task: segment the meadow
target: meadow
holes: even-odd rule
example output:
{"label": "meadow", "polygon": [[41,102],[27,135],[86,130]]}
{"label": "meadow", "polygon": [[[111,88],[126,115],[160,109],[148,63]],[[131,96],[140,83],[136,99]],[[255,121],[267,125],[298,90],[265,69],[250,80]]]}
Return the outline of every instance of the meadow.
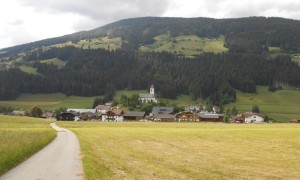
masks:
{"label": "meadow", "polygon": [[79,139],[83,156],[83,163],[86,179],[252,179],[300,179],[300,126],[297,124],[251,124],[175,123],[132,122],[116,123],[92,122],[58,122],[59,126],[65,127],[73,131]]}
{"label": "meadow", "polygon": [[190,35],[188,36],[184,35],[178,36],[174,38],[169,34],[163,34],[158,36],[157,36],[153,39],[155,39],[155,43],[149,45],[145,45],[140,47],[140,50],[145,52],[149,51],[153,51],[160,52],[165,51],[170,52],[176,54],[182,54],[188,57],[192,57],[200,54],[204,52],[207,52],[220,53],[228,51],[228,49],[224,47],[224,44],[225,40],[224,36],[221,36],[217,39],[213,39],[201,37],[199,37],[195,35]]}
{"label": "meadow", "polygon": [[37,152],[53,140],[56,136],[55,130],[51,128],[49,124],[52,121],[46,120],[27,117],[18,117],[6,116],[0,115],[0,175],[4,173],[18,164],[25,160],[32,155]]}
{"label": "meadow", "polygon": [[66,95],[62,93],[40,94],[29,94],[23,93],[25,94],[21,94],[19,98],[15,100],[9,101],[0,101],[0,106],[11,106],[19,109],[23,109],[27,110],[36,105],[42,108],[43,109],[47,109],[52,110],[60,107],[73,108],[85,108],[90,109],[96,96],[94,97],[69,96],[66,96]]}
{"label": "meadow", "polygon": [[287,122],[293,118],[300,118],[300,90],[294,90],[286,89],[275,91],[277,92],[272,92],[268,91],[268,87],[264,86],[257,86],[257,93],[244,93],[237,90],[237,99],[235,103],[228,104],[225,108],[231,108],[235,105],[240,113],[248,111],[248,112],[252,110],[253,105],[258,105],[261,112],[267,115],[277,122]]}

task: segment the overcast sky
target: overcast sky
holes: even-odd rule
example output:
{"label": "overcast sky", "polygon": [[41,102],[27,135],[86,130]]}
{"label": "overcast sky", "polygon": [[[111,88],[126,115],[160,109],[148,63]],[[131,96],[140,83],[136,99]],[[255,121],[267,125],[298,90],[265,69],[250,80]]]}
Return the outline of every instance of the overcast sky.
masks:
{"label": "overcast sky", "polygon": [[47,38],[59,36],[83,30],[88,30],[122,19],[134,17],[153,16],[184,17],[201,17],[224,18],[258,16],[263,16],[272,17],[270,16],[282,17],[300,20],[300,0],[45,0],[7,0],[0,3],[0,48],[26,43]]}

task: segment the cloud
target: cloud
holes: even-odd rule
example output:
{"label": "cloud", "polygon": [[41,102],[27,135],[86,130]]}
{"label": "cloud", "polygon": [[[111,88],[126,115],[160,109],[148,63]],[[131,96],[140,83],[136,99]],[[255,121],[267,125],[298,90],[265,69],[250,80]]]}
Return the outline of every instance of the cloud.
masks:
{"label": "cloud", "polygon": [[67,34],[83,30],[89,30],[119,20],[127,18],[149,16],[193,17],[231,18],[253,16],[272,16],[296,19],[300,19],[300,2],[296,0],[235,0],[145,0],[54,0],[46,1],[34,0],[9,0],[0,3],[0,48],[15,45]]}
{"label": "cloud", "polygon": [[117,20],[127,18],[143,16],[161,16],[166,10],[168,8],[169,2],[168,0],[153,0],[149,1],[141,0],[115,0],[111,1],[105,0],[58,0],[44,1],[42,4],[40,0],[22,0],[22,5],[27,6],[33,7],[36,11],[54,13],[68,13],[79,14],[80,16],[84,16],[96,22],[104,22],[108,23]]}

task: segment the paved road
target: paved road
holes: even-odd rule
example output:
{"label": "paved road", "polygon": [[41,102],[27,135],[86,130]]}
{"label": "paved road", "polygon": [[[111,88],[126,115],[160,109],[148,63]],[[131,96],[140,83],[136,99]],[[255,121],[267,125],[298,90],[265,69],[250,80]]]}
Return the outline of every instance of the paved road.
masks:
{"label": "paved road", "polygon": [[54,122],[50,125],[57,130],[58,134],[56,138],[47,146],[24,162],[19,165],[0,177],[0,180],[78,180],[83,179],[82,172],[82,165],[80,155],[80,148],[78,140],[76,136],[70,131],[66,129],[57,127]]}

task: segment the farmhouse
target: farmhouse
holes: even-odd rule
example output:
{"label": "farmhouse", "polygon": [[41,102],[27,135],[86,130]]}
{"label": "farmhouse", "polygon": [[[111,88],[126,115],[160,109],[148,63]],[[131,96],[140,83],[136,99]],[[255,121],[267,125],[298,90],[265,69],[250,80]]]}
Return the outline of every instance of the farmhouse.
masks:
{"label": "farmhouse", "polygon": [[174,108],[172,107],[161,107],[157,106],[152,108],[152,112],[153,116],[155,114],[172,114],[174,110]]}
{"label": "farmhouse", "polygon": [[88,113],[86,112],[94,113],[95,115],[96,111],[95,109],[67,109],[67,112],[76,112],[80,114],[81,113]]}
{"label": "farmhouse", "polygon": [[205,113],[200,113],[198,114],[199,116],[199,120],[205,122],[222,122],[223,120],[224,115],[222,114]]}
{"label": "farmhouse", "polygon": [[263,115],[257,113],[253,113],[250,112],[246,113],[245,113],[242,115],[244,119],[245,124],[246,123],[260,123],[264,122],[264,118]]}
{"label": "farmhouse", "polygon": [[157,101],[155,97],[155,93],[153,83],[150,88],[150,93],[148,94],[139,94],[139,100],[143,103],[150,103],[152,102],[157,103]]}
{"label": "farmhouse", "polygon": [[126,121],[132,120],[139,121],[137,120],[142,120],[144,118],[145,114],[145,112],[141,112],[129,111],[131,112],[126,112],[124,115],[124,120],[128,120]]}
{"label": "farmhouse", "polygon": [[177,116],[170,114],[154,114],[153,117],[153,121],[168,122],[173,122],[175,121],[175,117]]}
{"label": "farmhouse", "polygon": [[199,117],[198,115],[191,112],[182,112],[176,115],[176,121],[181,122],[181,121],[192,122],[196,122],[198,121],[199,123]]}
{"label": "farmhouse", "polygon": [[122,109],[112,109],[114,110],[110,110],[105,113],[102,114],[102,121],[123,121],[124,117],[123,118],[124,112]]}
{"label": "farmhouse", "polygon": [[58,120],[66,121],[70,121],[79,120],[79,117],[77,112],[64,112],[60,113]]}
{"label": "farmhouse", "polygon": [[97,113],[105,113],[110,110],[112,109],[111,105],[97,105],[99,106],[95,106],[97,107],[95,108]]}

